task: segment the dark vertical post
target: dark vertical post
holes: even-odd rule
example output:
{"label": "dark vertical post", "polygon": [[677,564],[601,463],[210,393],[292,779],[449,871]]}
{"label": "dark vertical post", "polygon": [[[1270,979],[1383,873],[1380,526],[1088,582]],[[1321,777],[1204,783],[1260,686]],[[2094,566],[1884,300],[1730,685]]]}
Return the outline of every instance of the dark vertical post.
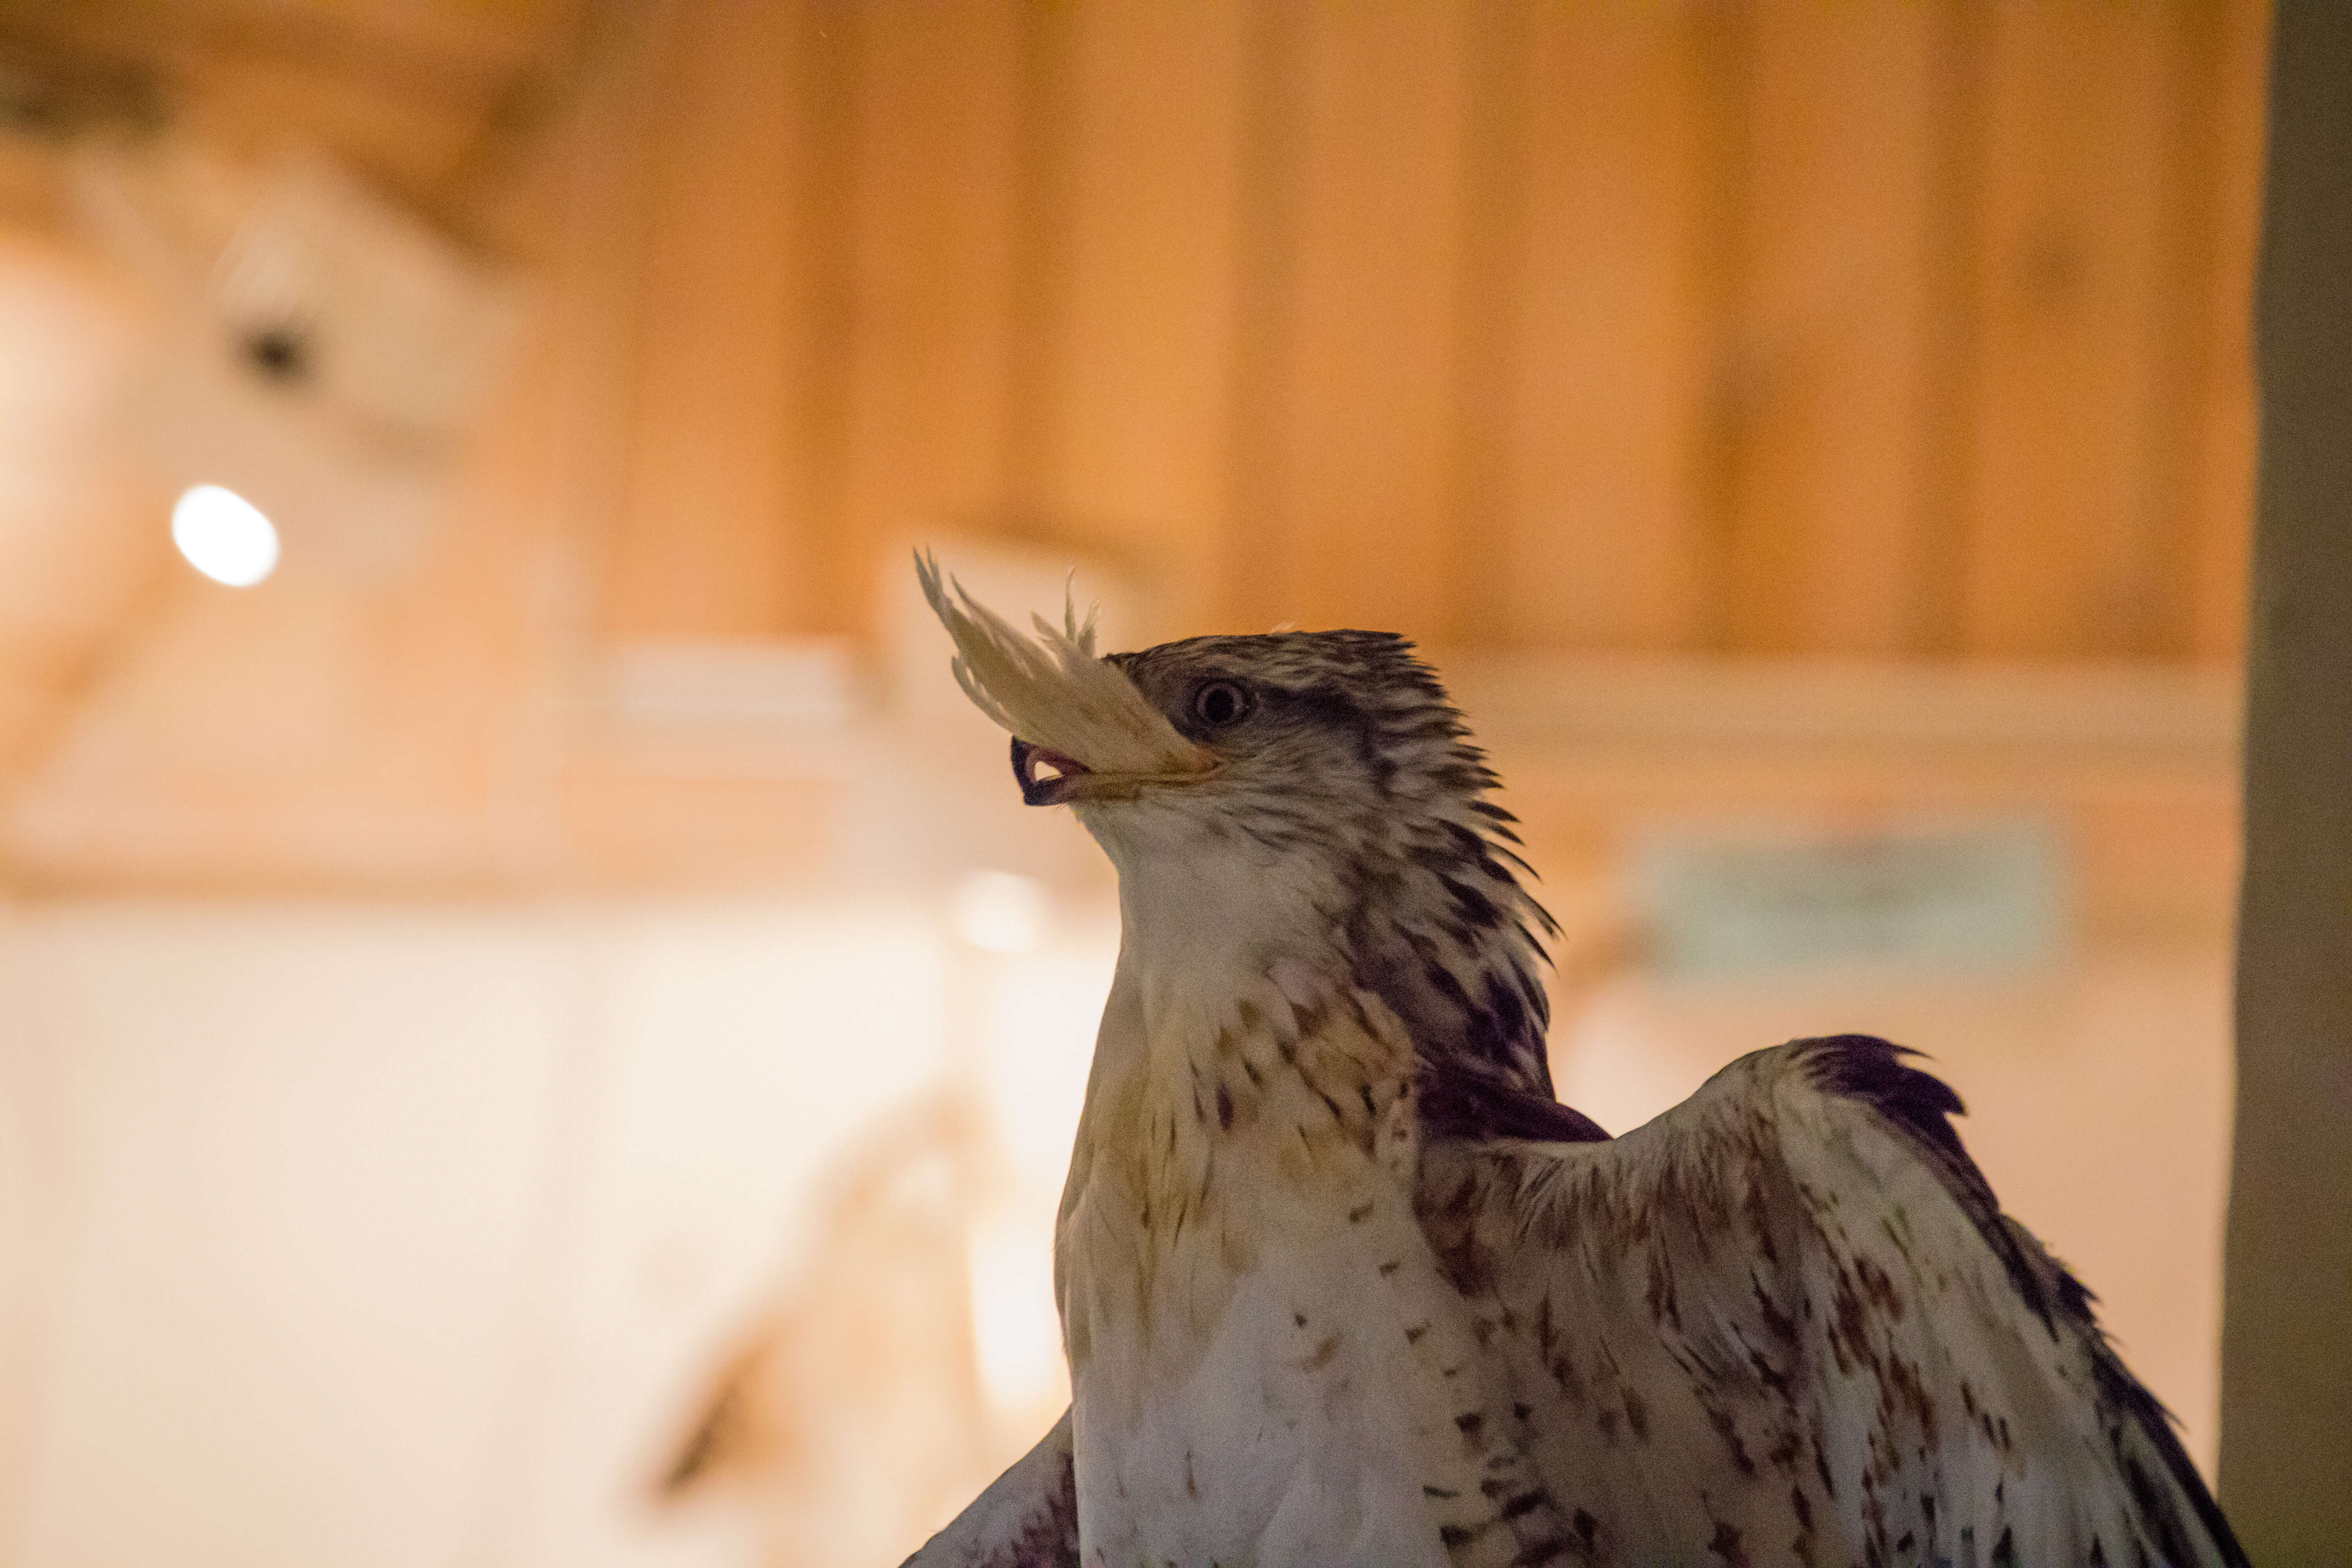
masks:
{"label": "dark vertical post", "polygon": [[2262,1564],[2352,1564],[2352,7],[2338,0],[2278,0],[2273,24],[2267,188],[2255,321],[2263,413],[2249,644],[2244,789],[2245,842],[2236,1005],[2238,1089],[2225,1293],[2221,1480],[2224,1500],[2253,1561]]}

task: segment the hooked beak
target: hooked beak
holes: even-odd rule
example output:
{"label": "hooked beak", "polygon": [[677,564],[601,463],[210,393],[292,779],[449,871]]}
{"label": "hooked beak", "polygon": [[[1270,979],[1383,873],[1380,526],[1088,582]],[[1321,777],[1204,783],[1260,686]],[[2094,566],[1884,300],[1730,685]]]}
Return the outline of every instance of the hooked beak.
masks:
{"label": "hooked beak", "polygon": [[1044,806],[1095,801],[1131,801],[1142,795],[1149,787],[1188,787],[1215,777],[1223,771],[1223,764],[1204,752],[1191,760],[1194,765],[1181,770],[1142,773],[1096,771],[1066,753],[1015,737],[1011,741],[1011,763],[1025,805]]}

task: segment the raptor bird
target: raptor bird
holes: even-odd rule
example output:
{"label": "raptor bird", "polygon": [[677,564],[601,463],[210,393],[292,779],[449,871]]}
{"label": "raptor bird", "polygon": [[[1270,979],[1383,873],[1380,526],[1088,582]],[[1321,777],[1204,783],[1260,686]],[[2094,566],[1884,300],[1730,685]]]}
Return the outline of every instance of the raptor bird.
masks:
{"label": "raptor bird", "polygon": [[923,588],[954,641],[965,693],[1012,736],[1012,768],[1029,805],[1070,805],[1118,868],[1123,933],[1057,1222],[1055,1280],[1075,1397],[1045,1439],[910,1560],[924,1568],[1025,1564],[1897,1565],[2207,1565],[2247,1561],[2160,1407],[2107,1343],[2084,1289],[1998,1202],[1948,1121],[1960,1100],[1887,1042],[1854,1035],[1799,1040],[1740,1058],[1658,1120],[1613,1140],[1552,1095],[1538,932],[1549,920],[1520,882],[1510,816],[1486,797],[1497,783],[1433,672],[1400,637],[1358,630],[1202,637],[1097,658],[1091,621],[1018,630],[918,559]]}

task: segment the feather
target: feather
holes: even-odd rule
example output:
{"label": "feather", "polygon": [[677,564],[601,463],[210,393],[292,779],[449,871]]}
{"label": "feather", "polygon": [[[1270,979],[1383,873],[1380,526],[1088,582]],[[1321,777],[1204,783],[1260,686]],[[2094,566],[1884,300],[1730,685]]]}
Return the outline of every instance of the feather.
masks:
{"label": "feather", "polygon": [[1798,1561],[2243,1568],[2245,1559],[2155,1402],[2121,1365],[2096,1324],[2087,1293],[1998,1205],[1948,1121],[1958,1099],[1883,1040],[1853,1036],[1795,1042],[1736,1061],[1679,1108],[1606,1145],[1483,1140],[1440,1146],[1423,1169],[1423,1210],[1452,1279],[1506,1326],[1487,1344],[1528,1416],[1524,1435],[1549,1494],[1581,1511],[1576,1562],[1623,1564],[1777,1558],[1793,1542]]}
{"label": "feather", "polygon": [[1077,1561],[1078,1539],[1069,1415],[1066,1413],[1044,1438],[908,1561],[906,1568],[1041,1568]]}
{"label": "feather", "polygon": [[1185,739],[1116,666],[1097,657],[1095,616],[1080,621],[1067,595],[1062,626],[1034,616],[1036,637],[1026,636],[942,573],[928,555],[918,555],[917,569],[926,598],[959,649],[950,668],[960,687],[982,712],[1015,737],[1067,756],[1091,771],[1132,779],[1199,776],[1214,770],[1214,758]]}

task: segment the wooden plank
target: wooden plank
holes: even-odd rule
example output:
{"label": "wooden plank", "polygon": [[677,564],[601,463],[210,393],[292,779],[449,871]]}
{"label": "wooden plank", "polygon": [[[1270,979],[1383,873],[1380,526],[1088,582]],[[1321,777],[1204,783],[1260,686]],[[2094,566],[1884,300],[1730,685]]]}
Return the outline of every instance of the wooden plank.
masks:
{"label": "wooden plank", "polygon": [[1465,20],[1460,7],[1385,3],[1307,8],[1299,18],[1296,125],[1297,172],[1278,384],[1283,406],[1277,475],[1262,504],[1265,531],[1243,583],[1245,614],[1318,626],[1364,625],[1426,637],[1444,635],[1453,602],[1457,279],[1462,216]]}
{"label": "wooden plank", "polygon": [[1969,651],[2005,656],[2110,656],[2160,652],[2174,642],[2180,609],[2160,559],[2172,532],[2155,458],[2174,395],[2161,335],[2167,278],[2168,162],[2183,13],[2175,7],[2003,0],[1992,16],[1984,86],[1982,205],[1973,289],[1979,327],[1959,605],[1961,642]]}
{"label": "wooden plank", "polygon": [[1511,458],[1498,523],[1505,570],[1495,584],[1485,641],[1558,648],[1671,648],[1693,645],[1705,634],[1709,606],[1705,477],[1714,283],[1706,255],[1713,168],[1706,41],[1692,6],[1534,6],[1528,18],[1524,245],[1516,363],[1511,374]]}
{"label": "wooden plank", "polygon": [[833,11],[834,26],[854,26],[856,45],[845,206],[847,232],[838,499],[820,625],[829,630],[863,627],[884,558],[929,534],[1003,521],[1013,374],[1020,134],[1021,26],[1014,7],[984,0],[886,0]]}
{"label": "wooden plank", "polygon": [[2252,253],[2259,210],[2266,6],[2218,4],[2184,8],[2179,17],[2175,92],[2162,157],[2170,169],[2158,248],[2163,261],[2156,310],[2158,400],[2147,441],[2151,520],[2150,604],[2165,620],[2148,629],[2141,651],[2167,656],[2232,657],[2242,649],[2252,501],[2254,420],[2251,331]]}
{"label": "wooden plank", "polygon": [[1045,498],[1048,473],[1057,468],[1065,433],[1054,396],[1064,380],[1070,296],[1076,279],[1071,249],[1075,170],[1073,132],[1079,92],[1077,49],[1081,22],[1077,7],[1013,0],[1015,72],[1012,164],[1012,243],[1007,286],[1009,342],[1003,432],[1003,526],[1008,533],[1036,539],[1055,531]]}
{"label": "wooden plank", "polygon": [[637,321],[639,366],[629,489],[615,545],[610,626],[616,636],[748,636],[778,633],[804,617],[793,597],[791,441],[803,289],[797,286],[801,131],[796,111],[797,7],[703,3],[683,7],[656,118],[655,188]]}
{"label": "wooden plank", "polygon": [[1742,158],[1740,271],[1733,300],[1732,482],[1725,623],[1729,645],[1747,652],[1809,651],[1884,655],[1916,650],[1926,637],[1922,557],[1932,546],[1931,484],[1943,316],[1935,257],[1944,27],[1935,9],[1897,0],[1825,7],[1813,0],[1767,0],[1750,17]]}
{"label": "wooden plank", "polygon": [[1051,427],[1035,494],[1053,532],[1108,548],[1150,592],[1143,630],[1153,637],[1262,628],[1233,620],[1223,590],[1242,544],[1229,523],[1230,414],[1241,254],[1240,156],[1248,15],[1239,0],[1106,0],[1070,13],[1068,116],[1050,132],[1062,142],[1062,195],[1045,240],[1063,247],[1055,336],[1047,345],[1024,338],[1024,357],[1050,349],[1053,373],[1039,388],[1039,417]]}
{"label": "wooden plank", "polygon": [[799,395],[790,437],[794,448],[795,500],[792,552],[796,566],[796,630],[845,633],[860,625],[868,582],[852,579],[860,555],[845,527],[845,482],[850,464],[849,425],[858,326],[856,310],[858,258],[851,238],[859,174],[852,155],[863,67],[862,11],[820,0],[801,0],[802,25],[806,30],[796,89],[803,106],[802,220],[795,274],[800,281]]}
{"label": "wooden plank", "polygon": [[2230,0],[2201,17],[2195,37],[2197,112],[2189,121],[2189,132],[2204,155],[2193,198],[2204,267],[2189,328],[2200,344],[2195,392],[2197,425],[2188,482],[2188,651],[2199,658],[2227,661],[2242,658],[2254,490],[2256,415],[2252,318],[2255,251],[2261,216],[2264,112],[2271,16],[2267,0]]}
{"label": "wooden plank", "polygon": [[247,48],[175,51],[173,79],[185,83],[183,128],[206,144],[241,157],[268,160],[291,148],[323,147],[398,196],[428,211],[439,210],[492,118],[496,100],[489,91],[425,94],[402,90],[372,73],[324,75],[296,60]]}
{"label": "wooden plank", "polygon": [[1302,164],[1298,136],[1300,63],[1304,47],[1304,7],[1259,2],[1249,6],[1244,48],[1235,242],[1236,321],[1229,389],[1227,509],[1231,526],[1250,543],[1229,562],[1221,595],[1230,616],[1243,630],[1262,629],[1288,615],[1283,585],[1268,573],[1267,531],[1278,514],[1289,443],[1289,342],[1297,190]]}
{"label": "wooden plank", "polygon": [[1531,105],[1528,50],[1532,8],[1520,3],[1468,6],[1465,46],[1465,100],[1463,153],[1463,228],[1456,296],[1457,334],[1454,457],[1458,537],[1451,552],[1452,593],[1447,623],[1458,647],[1495,646],[1505,638],[1498,588],[1508,574],[1516,377],[1519,364],[1517,334],[1527,262],[1527,142]]}

